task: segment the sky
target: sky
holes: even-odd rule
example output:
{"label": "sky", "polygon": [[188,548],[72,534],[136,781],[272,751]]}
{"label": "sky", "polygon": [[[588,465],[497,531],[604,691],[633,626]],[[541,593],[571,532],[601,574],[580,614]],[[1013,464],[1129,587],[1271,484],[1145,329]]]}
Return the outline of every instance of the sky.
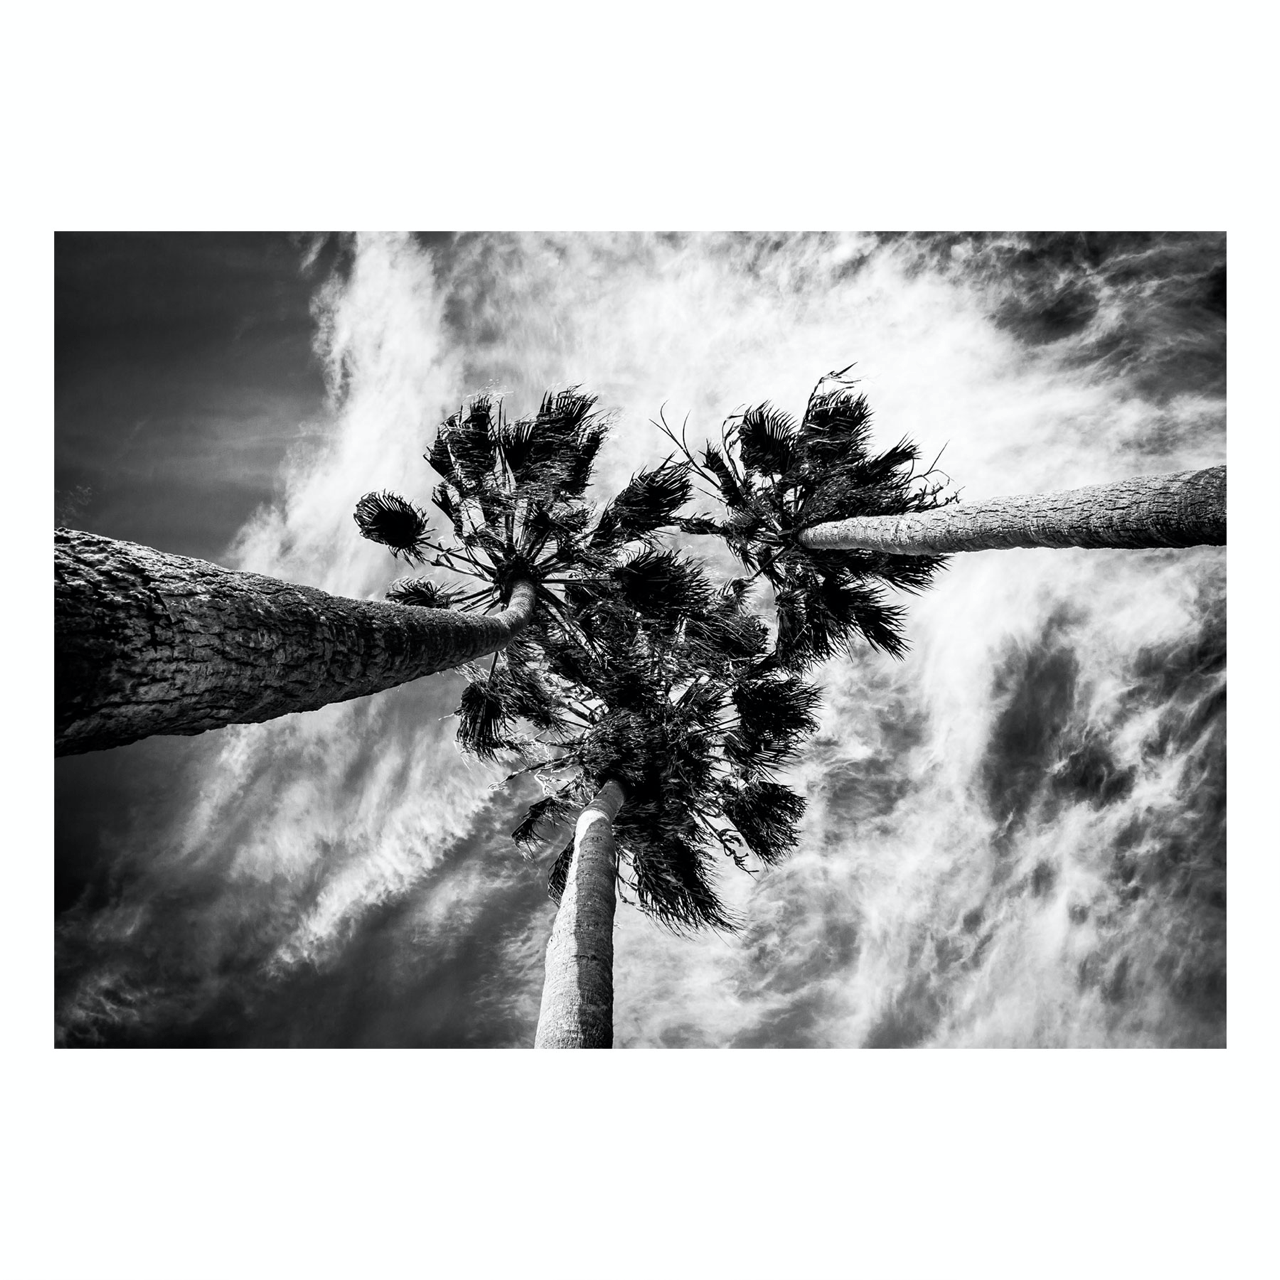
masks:
{"label": "sky", "polygon": [[[440,420],[475,392],[496,391],[518,417],[548,389],[581,384],[615,421],[596,474],[601,499],[664,453],[658,414],[702,440],[740,407],[769,400],[798,414],[818,377],[854,362],[884,446],[908,434],[968,498],[1046,490],[1225,462],[1226,237],[1217,234],[829,235],[59,235],[56,245],[55,514],[76,527],[360,597],[376,598],[401,569],[357,534],[350,513],[363,492],[390,487],[425,504],[435,479],[422,457]],[[900,662],[864,649],[817,672],[825,694],[820,730],[789,778],[810,803],[798,849],[784,865],[751,878],[726,865],[720,887],[745,922],[740,934],[674,937],[626,903],[619,907],[615,953],[617,1047],[1217,1046],[1226,1043],[1225,550],[1175,551],[1003,551],[955,557],[926,596],[905,598],[911,652]],[[526,1047],[532,1043],[553,906],[544,892],[548,857],[522,860],[507,835],[535,791],[502,784],[505,770],[462,758],[452,742],[460,677],[448,674],[313,713],[58,760],[55,772],[55,1043],[70,1046]],[[688,539],[726,577],[734,566],[713,542]]]}

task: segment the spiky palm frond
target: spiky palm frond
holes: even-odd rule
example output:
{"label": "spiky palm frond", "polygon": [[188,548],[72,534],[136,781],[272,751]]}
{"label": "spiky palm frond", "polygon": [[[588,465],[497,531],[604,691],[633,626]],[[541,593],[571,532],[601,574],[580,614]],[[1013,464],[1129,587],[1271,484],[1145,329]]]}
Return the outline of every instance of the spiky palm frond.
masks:
{"label": "spiky palm frond", "polygon": [[887,604],[879,590],[853,576],[832,575],[825,577],[811,576],[776,594],[778,629],[775,651],[779,663],[795,671],[844,653],[852,656],[856,639],[860,636],[870,647],[900,659],[909,648],[903,634],[905,611],[901,606]]}
{"label": "spiky palm frond", "polygon": [[768,630],[760,619],[745,610],[745,582],[735,579],[727,589],[721,589],[704,613],[691,616],[686,623],[686,640],[695,647],[704,661],[718,665],[755,661],[764,657],[768,647]]}
{"label": "spiky palm frond", "polygon": [[805,800],[783,784],[766,780],[752,780],[739,785],[726,785],[722,809],[750,850],[766,865],[777,865],[791,850],[797,841],[799,823],[806,810]]}
{"label": "spiky palm frond", "polygon": [[575,812],[574,802],[561,791],[546,796],[532,805],[512,833],[513,842],[527,851],[532,851],[538,843],[564,824]]}
{"label": "spiky palm frond", "polygon": [[504,424],[499,434],[501,456],[515,487],[539,491],[547,501],[575,501],[581,498],[597,452],[606,434],[603,424],[593,412],[596,399],[573,388],[563,392],[546,394],[536,415]]}
{"label": "spiky palm frond", "polygon": [[747,471],[769,476],[785,476],[796,466],[799,441],[798,427],[793,416],[776,408],[767,402],[747,410],[737,424],[735,434],[743,467]]}
{"label": "spiky palm frond", "polygon": [[540,652],[529,637],[521,635],[511,641],[495,669],[490,681],[511,717],[523,718],[539,729],[563,732],[565,727],[563,694],[550,679]]}
{"label": "spiky palm frond", "polygon": [[438,430],[431,446],[422,456],[441,477],[445,483],[457,483],[457,472],[449,451],[447,435]]}
{"label": "spiky palm frond", "polygon": [[424,560],[423,548],[431,535],[425,513],[414,504],[390,491],[366,493],[357,503],[353,517],[363,538],[388,546],[394,556],[401,556],[410,562]]}
{"label": "spiky palm frond", "polygon": [[630,854],[633,882],[640,908],[676,933],[681,933],[705,927],[733,931],[740,923],[723,905],[710,882],[711,860],[705,850],[686,837],[672,834],[662,839],[650,840]]}
{"label": "spiky palm frond", "polygon": [[454,483],[466,494],[478,493],[491,483],[497,456],[497,425],[494,400],[488,395],[473,397],[468,406],[450,416],[440,427],[431,456],[437,456],[442,442],[452,465],[452,474],[444,477]]}
{"label": "spiky palm frond", "polygon": [[613,570],[612,576],[619,588],[625,604],[643,617],[675,623],[685,616],[706,613],[712,599],[712,589],[704,573],[695,565],[674,551],[660,551],[647,547]]}
{"label": "spiky palm frond", "polygon": [[799,442],[805,464],[810,467],[822,467],[852,456],[865,456],[871,426],[872,412],[865,396],[843,384],[830,391],[823,391],[821,382],[811,396],[799,428]]}
{"label": "spiky palm frond", "polygon": [[655,468],[642,470],[634,474],[629,482],[605,507],[595,531],[593,542],[605,545],[616,545],[640,539],[650,540],[661,530],[673,525],[676,510],[688,502],[691,495],[690,468],[687,463],[674,463],[669,459]]}
{"label": "spiky palm frond", "polygon": [[754,777],[780,767],[817,726],[815,711],[821,700],[820,691],[794,675],[769,675],[762,677],[743,679],[732,688],[732,699],[737,715],[737,725],[725,736],[724,755],[747,776]]}
{"label": "spiky palm frond", "polygon": [[755,507],[754,496],[749,483],[740,475],[731,458],[725,451],[709,444],[705,447],[702,459],[702,467],[714,477],[719,489],[721,498],[731,513],[752,513]]}
{"label": "spiky palm frond", "polygon": [[420,607],[440,609],[449,609],[453,607],[458,597],[458,593],[442,587],[428,579],[407,577],[395,580],[386,590],[385,598],[394,603]]}
{"label": "spiky palm frond", "polygon": [[548,895],[558,906],[562,899],[572,861],[574,850],[574,843],[572,838],[565,847],[561,850],[553,861],[549,872],[547,885]]}
{"label": "spiky palm frond", "polygon": [[462,692],[456,712],[459,718],[457,740],[464,752],[486,760],[495,760],[500,752],[512,750],[518,745],[510,738],[515,712],[503,695],[506,691],[499,682],[477,671]]}
{"label": "spiky palm frond", "polygon": [[828,569],[828,575],[843,572],[913,594],[919,594],[931,586],[935,576],[946,567],[946,558],[942,556],[906,556],[867,552],[844,552],[841,557],[843,562],[838,568]]}

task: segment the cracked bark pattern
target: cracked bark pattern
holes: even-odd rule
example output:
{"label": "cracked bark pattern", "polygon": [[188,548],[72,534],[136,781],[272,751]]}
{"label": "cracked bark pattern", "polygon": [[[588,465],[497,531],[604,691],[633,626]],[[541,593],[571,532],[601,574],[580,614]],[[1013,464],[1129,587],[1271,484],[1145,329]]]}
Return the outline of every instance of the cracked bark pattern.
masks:
{"label": "cracked bark pattern", "polygon": [[518,583],[508,609],[488,617],[332,596],[315,589],[74,530],[55,530],[55,750],[60,755],[113,747],[155,734],[191,735],[235,723],[257,722],[366,695],[472,660],[502,648],[532,616],[533,586]]}
{"label": "cracked bark pattern", "polygon": [[993,549],[1046,547],[1123,548],[1184,547],[1205,544],[1226,544],[1226,466],[1202,470],[1135,478],[1073,490],[962,503],[919,514],[857,518],[816,525],[800,535],[800,545],[815,550],[861,549],[904,555],[942,554]]}
{"label": "cracked bark pattern", "polygon": [[623,790],[616,781],[608,781],[581,813],[576,824],[574,853],[546,953],[546,974],[534,1048],[612,1048],[613,1039],[613,929],[616,901],[615,885],[616,849],[611,827],[623,802]]}

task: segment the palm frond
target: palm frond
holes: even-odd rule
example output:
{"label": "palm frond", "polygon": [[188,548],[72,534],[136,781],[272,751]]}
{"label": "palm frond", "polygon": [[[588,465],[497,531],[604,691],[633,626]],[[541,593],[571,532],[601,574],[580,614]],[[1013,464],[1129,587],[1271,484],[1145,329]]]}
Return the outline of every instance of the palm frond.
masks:
{"label": "palm frond", "polygon": [[873,648],[900,659],[906,655],[908,645],[904,635],[905,609],[900,606],[886,604],[881,590],[848,576],[831,575],[824,578],[816,593],[811,593],[808,614],[811,619],[821,616],[832,632],[834,648],[851,652],[850,639],[859,634]]}
{"label": "palm frond", "polygon": [[714,477],[721,499],[731,512],[737,513],[753,511],[752,492],[737,473],[731,459],[720,449],[709,444],[704,449],[702,461],[703,467]]}
{"label": "palm frond", "polygon": [[539,842],[560,827],[573,813],[573,804],[563,794],[556,792],[545,797],[531,805],[522,820],[512,832],[512,841],[526,850],[533,850]]}
{"label": "palm frond", "polygon": [[865,458],[871,426],[872,412],[865,396],[846,384],[824,393],[821,382],[811,396],[799,429],[799,439],[805,465],[810,468],[821,467],[842,459]]}
{"label": "palm frond", "polygon": [[509,736],[515,712],[503,699],[504,691],[499,682],[477,671],[463,690],[456,712],[459,718],[457,741],[464,752],[486,760],[495,760],[500,752],[512,749],[514,745]]}
{"label": "palm frond", "polygon": [[750,850],[766,865],[776,865],[792,851],[798,837],[798,828],[806,807],[805,800],[783,784],[766,780],[750,780],[739,786],[726,786],[723,801],[724,814],[735,827]]}
{"label": "palm frond", "polygon": [[631,863],[637,900],[642,910],[677,934],[705,927],[733,931],[740,927],[740,922],[727,911],[711,884],[712,861],[707,852],[685,837],[671,835],[664,839],[646,841],[643,846],[631,851]]}
{"label": "palm frond", "polygon": [[762,475],[786,475],[796,463],[796,447],[798,443],[798,428],[793,416],[776,408],[767,402],[747,410],[736,426],[735,434],[743,467]]}
{"label": "palm frond", "polygon": [[721,522],[707,517],[696,516],[692,517],[680,517],[675,520],[676,526],[680,531],[690,534],[701,535],[712,535],[722,533],[723,526]]}
{"label": "palm frond", "polygon": [[657,551],[651,548],[645,548],[623,564],[614,569],[611,576],[618,586],[624,601],[642,617],[674,622],[690,614],[705,613],[711,601],[712,590],[705,576],[699,568],[675,551]]}
{"label": "palm frond", "polygon": [[403,577],[393,582],[386,591],[385,598],[393,603],[421,607],[439,609],[450,609],[454,607],[459,594],[442,587],[428,579],[408,577]]}
{"label": "palm frond", "polygon": [[725,757],[749,776],[777,768],[794,754],[799,744],[818,727],[815,712],[821,700],[820,690],[797,677],[789,674],[744,679],[733,687],[732,698],[737,715],[737,725],[726,735],[724,749]]}
{"label": "palm frond", "polygon": [[422,456],[441,477],[444,482],[456,482],[456,470],[449,452],[447,436],[443,430],[439,430],[429,450]]}
{"label": "palm frond", "polygon": [[904,634],[905,608],[885,603],[883,593],[863,580],[856,571],[843,570],[827,574],[794,574],[775,597],[779,629],[775,649],[779,662],[794,671],[843,653],[853,655],[859,637],[872,647],[897,659],[904,657],[909,647]]}
{"label": "palm frond", "polygon": [[604,508],[595,532],[594,541],[614,545],[638,539],[650,539],[658,531],[673,524],[676,510],[688,502],[691,494],[690,468],[688,463],[672,463],[669,458],[658,467],[637,472],[628,483]]}
{"label": "palm frond", "polygon": [[565,889],[574,851],[574,843],[571,838],[567,845],[561,850],[553,861],[548,876],[548,896],[559,906]]}
{"label": "palm frond", "polygon": [[401,556],[410,562],[424,560],[423,550],[430,533],[425,513],[414,504],[390,491],[366,493],[357,503],[353,516],[362,537],[386,546],[392,551],[393,557]]}
{"label": "palm frond", "polygon": [[535,432],[564,464],[556,471],[556,490],[559,497],[580,500],[589,481],[595,458],[607,434],[607,426],[601,418],[593,413],[597,398],[583,393],[576,386],[557,393],[546,392],[536,416]]}
{"label": "palm frond", "polygon": [[[450,416],[440,427],[431,457],[432,465],[457,487],[464,497],[478,499],[486,488],[492,485],[496,460],[495,405],[491,396],[481,395],[472,399],[466,407]],[[448,475],[435,461],[441,447],[446,450],[452,466],[452,474]]]}

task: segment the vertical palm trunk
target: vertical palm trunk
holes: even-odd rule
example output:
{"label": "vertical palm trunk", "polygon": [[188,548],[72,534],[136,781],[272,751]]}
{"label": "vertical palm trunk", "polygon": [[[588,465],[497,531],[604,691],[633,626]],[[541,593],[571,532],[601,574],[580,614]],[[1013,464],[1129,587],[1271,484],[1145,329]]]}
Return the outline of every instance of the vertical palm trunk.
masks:
{"label": "vertical palm trunk", "polygon": [[616,900],[616,849],[611,827],[624,800],[622,788],[616,781],[607,781],[577,819],[573,857],[546,953],[546,976],[534,1048],[611,1048],[613,1040],[613,928]]}
{"label": "vertical palm trunk", "polygon": [[318,590],[69,529],[55,531],[55,754],[71,754],[121,745],[154,734],[190,735],[236,723],[257,722],[373,693],[483,656],[504,647],[532,617],[535,591],[531,583],[516,584],[509,606],[497,615],[483,616],[335,597]]}
{"label": "vertical palm trunk", "polygon": [[1048,547],[1121,548],[1183,547],[1202,544],[1223,545],[1226,541],[1226,467],[1221,466],[1198,471],[1141,477],[1073,490],[956,504],[917,514],[857,518],[815,525],[800,535],[800,545],[813,550],[859,549],[905,555],[945,554],[992,549]]}

